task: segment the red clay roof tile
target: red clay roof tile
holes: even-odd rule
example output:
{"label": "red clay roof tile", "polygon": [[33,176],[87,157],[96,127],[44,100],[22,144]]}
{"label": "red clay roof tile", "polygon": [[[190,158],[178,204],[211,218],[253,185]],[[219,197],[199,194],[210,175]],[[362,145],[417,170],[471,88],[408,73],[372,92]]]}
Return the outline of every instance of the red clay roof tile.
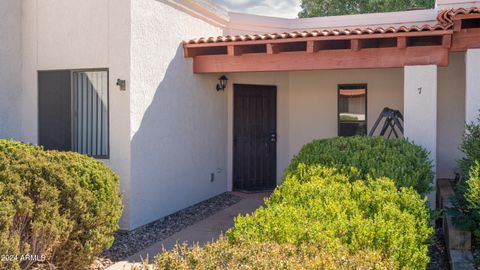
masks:
{"label": "red clay roof tile", "polygon": [[413,26],[384,27],[370,28],[372,27],[348,29],[329,29],[306,31],[297,31],[280,33],[258,34],[234,35],[211,37],[203,37],[184,41],[184,44],[222,43],[242,41],[248,41],[271,40],[279,39],[302,38],[324,36],[339,36],[379,34],[394,33],[422,32],[429,31],[438,31],[451,29],[453,25],[453,17],[457,15],[466,15],[480,13],[480,7],[474,7],[470,8],[457,8],[440,11],[437,17],[438,24],[432,25],[427,24],[422,26],[413,25]]}
{"label": "red clay roof tile", "polygon": [[480,13],[480,8],[478,7],[474,7],[470,8],[457,8],[440,11],[437,17],[438,22],[445,25],[451,25],[453,22],[453,17],[457,15],[463,15],[476,14]]}
{"label": "red clay roof tile", "polygon": [[427,25],[419,26],[415,25],[411,26],[389,27],[366,28],[344,29],[339,29],[303,31],[299,31],[280,33],[261,34],[233,35],[213,37],[205,37],[188,40],[183,43],[187,44],[217,43],[228,42],[244,41],[267,40],[297,38],[301,38],[323,36],[359,35],[370,34],[402,33],[409,32],[438,31],[436,30],[448,30],[452,25],[435,24],[437,25]]}

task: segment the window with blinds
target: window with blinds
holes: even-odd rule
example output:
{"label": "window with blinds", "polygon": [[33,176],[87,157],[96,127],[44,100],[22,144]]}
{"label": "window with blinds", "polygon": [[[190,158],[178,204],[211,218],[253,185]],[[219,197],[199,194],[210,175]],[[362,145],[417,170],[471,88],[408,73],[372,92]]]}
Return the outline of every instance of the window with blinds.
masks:
{"label": "window with blinds", "polygon": [[108,70],[96,70],[94,71],[73,71],[72,76],[72,150],[87,155],[98,158],[108,158],[109,154],[109,119],[108,114],[109,110],[108,81]]}

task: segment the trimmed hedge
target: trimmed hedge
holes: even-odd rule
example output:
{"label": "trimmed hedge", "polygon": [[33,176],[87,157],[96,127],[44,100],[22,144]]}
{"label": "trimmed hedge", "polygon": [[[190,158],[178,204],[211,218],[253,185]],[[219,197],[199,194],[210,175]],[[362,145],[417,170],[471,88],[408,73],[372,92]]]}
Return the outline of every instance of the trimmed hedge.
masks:
{"label": "trimmed hedge", "polygon": [[[470,123],[466,127],[462,143],[460,148],[465,156],[458,162],[460,170],[460,180],[457,184],[455,192],[455,195],[452,200],[454,208],[449,209],[449,211],[453,216],[453,222],[459,227],[463,229],[472,231],[477,243],[480,243],[480,124]],[[480,122],[480,117],[477,121]]]}
{"label": "trimmed hedge", "polygon": [[316,166],[308,166],[301,164],[296,171],[287,173],[284,183],[274,191],[271,197],[266,200],[266,207],[259,208],[254,213],[236,217],[234,227],[227,232],[228,237],[232,244],[257,243],[289,243],[297,245],[308,244],[323,245],[334,254],[339,250],[346,250],[351,254],[373,250],[380,252],[382,256],[392,261],[400,268],[417,269],[425,269],[429,261],[428,252],[428,242],[433,234],[433,229],[428,225],[431,218],[424,199],[412,188],[402,188],[398,191],[393,181],[387,178],[372,179],[353,181],[347,176],[337,173],[335,169],[327,169]]}
{"label": "trimmed hedge", "polygon": [[471,221],[470,227],[474,235],[477,239],[478,243],[480,239],[480,164],[477,160],[472,168],[471,166],[469,177],[466,182],[465,189],[463,194],[466,204],[466,208],[469,218],[470,223]]}
{"label": "trimmed hedge", "polygon": [[119,178],[112,170],[99,161],[80,154],[69,152],[45,151],[40,147],[7,140],[0,140],[0,254],[18,256],[16,260],[0,261],[0,269],[24,269],[34,266],[34,261],[19,261],[20,256],[28,254],[46,257],[44,261],[60,269],[80,269],[92,263],[94,256],[98,255],[113,243],[113,234],[118,228],[118,222],[122,209],[121,199],[119,193]]}
{"label": "trimmed hedge", "polygon": [[[425,194],[429,190],[433,175],[427,151],[404,140],[386,140],[382,138],[360,137],[351,137],[315,141],[304,146],[287,169],[282,183],[266,201],[266,207],[261,207],[251,214],[236,217],[234,227],[228,230],[226,239],[222,237],[218,240],[201,248],[197,245],[191,248],[177,246],[173,251],[162,253],[156,257],[153,269],[425,269],[429,261],[428,246],[434,230],[430,227],[431,216],[425,201],[418,192]],[[149,269],[145,264],[141,269]]]}
{"label": "trimmed hedge", "polygon": [[299,245],[268,243],[240,244],[232,245],[224,238],[222,237],[215,242],[207,244],[202,248],[197,245],[190,247],[178,245],[171,251],[161,253],[154,259],[153,268],[149,268],[147,264],[133,268],[137,270],[180,270],[203,269],[221,269],[238,270],[243,269],[274,270],[306,269],[395,269],[395,264],[387,259],[382,257],[380,253],[375,251],[362,251],[355,254],[350,254],[345,250],[339,250],[334,253],[328,252],[324,247],[313,245]]}
{"label": "trimmed hedge", "polygon": [[[460,148],[464,155],[464,157],[458,161],[458,163],[460,170],[460,175],[464,180],[468,179],[470,172],[471,168],[475,165],[476,161],[480,161],[480,124],[470,123],[465,126],[465,130]],[[480,122],[480,118],[476,120]]]}
{"label": "trimmed hedge", "polygon": [[336,168],[341,172],[351,176],[351,179],[359,179],[387,177],[394,180],[398,187],[412,187],[420,194],[425,195],[429,190],[434,176],[431,169],[432,164],[428,157],[428,153],[422,148],[402,139],[394,140],[390,140],[379,137],[355,136],[357,137],[341,137],[329,139],[316,140],[304,146],[298,154],[294,157],[286,171],[287,174],[295,171],[300,163],[311,165],[319,165]]}

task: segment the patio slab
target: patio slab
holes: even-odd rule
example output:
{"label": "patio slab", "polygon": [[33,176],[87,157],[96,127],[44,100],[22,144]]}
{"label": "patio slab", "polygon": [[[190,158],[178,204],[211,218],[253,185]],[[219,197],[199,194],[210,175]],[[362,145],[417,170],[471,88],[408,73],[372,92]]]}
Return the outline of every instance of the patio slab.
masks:
{"label": "patio slab", "polygon": [[150,263],[154,256],[162,251],[163,247],[168,250],[172,249],[177,242],[182,243],[186,241],[190,244],[194,243],[198,243],[201,245],[216,239],[229,228],[233,226],[233,220],[235,216],[252,212],[260,206],[264,204],[263,199],[271,193],[246,193],[234,192],[234,194],[243,198],[241,201],[199,222],[188,227],[180,232],[176,233],[162,241],[156,243],[133,255],[123,261],[118,262],[107,268],[107,270],[126,270],[130,269],[132,264],[138,263],[147,258],[148,258]]}

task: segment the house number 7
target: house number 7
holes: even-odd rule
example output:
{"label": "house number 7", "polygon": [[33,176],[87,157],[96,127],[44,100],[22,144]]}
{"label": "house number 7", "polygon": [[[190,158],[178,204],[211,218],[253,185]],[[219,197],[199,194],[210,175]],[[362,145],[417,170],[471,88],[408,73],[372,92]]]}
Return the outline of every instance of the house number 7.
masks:
{"label": "house number 7", "polygon": [[418,90],[418,94],[421,95],[422,91],[422,87],[420,87],[416,90]]}

